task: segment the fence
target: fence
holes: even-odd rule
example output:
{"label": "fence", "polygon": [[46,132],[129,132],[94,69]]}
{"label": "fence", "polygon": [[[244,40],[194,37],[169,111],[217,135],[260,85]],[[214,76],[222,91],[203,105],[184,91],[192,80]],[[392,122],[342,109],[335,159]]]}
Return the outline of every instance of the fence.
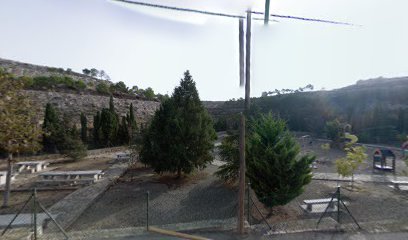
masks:
{"label": "fence", "polygon": [[361,228],[368,231],[376,231],[379,229],[402,229],[408,212],[407,208],[408,204],[406,193],[403,191],[393,189],[389,183],[371,182],[356,182],[352,185],[348,182],[325,181],[313,180],[310,184],[306,186],[305,191],[301,195],[290,202],[286,206],[275,207],[271,209],[265,208],[263,204],[257,199],[253,191],[250,191],[249,199],[247,197],[249,207],[248,218],[252,230],[268,235],[309,231],[330,230],[348,230],[355,231]]}
{"label": "fence", "polygon": [[2,223],[8,222],[1,231],[1,239],[35,239],[33,240],[42,239],[68,239],[68,235],[55,219],[56,216],[51,214],[42,204],[38,199],[36,189],[33,189],[33,192],[16,214],[2,215]]}

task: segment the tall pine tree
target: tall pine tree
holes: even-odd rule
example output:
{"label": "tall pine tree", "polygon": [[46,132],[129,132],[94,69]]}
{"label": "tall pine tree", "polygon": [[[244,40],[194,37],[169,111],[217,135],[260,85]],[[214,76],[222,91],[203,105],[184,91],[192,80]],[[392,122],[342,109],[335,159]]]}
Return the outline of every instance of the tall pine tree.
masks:
{"label": "tall pine tree", "polygon": [[298,144],[286,127],[286,123],[282,120],[278,119],[274,119],[272,115],[267,115],[262,115],[258,118],[253,120],[251,124],[251,131],[247,147],[247,176],[251,182],[251,186],[260,201],[269,207],[286,204],[303,192],[304,185],[308,184],[311,180],[311,172],[310,165],[315,157],[309,155],[299,156],[300,148]]}
{"label": "tall pine tree", "polygon": [[169,100],[164,102],[156,113],[148,130],[145,135],[140,157],[142,162],[152,166],[156,172],[160,173],[165,172],[171,172],[176,173],[179,178],[183,172],[187,174],[198,168],[204,168],[212,159],[211,152],[216,135],[212,125],[212,121],[200,100],[195,84],[189,71],[185,71],[183,80],[181,79],[180,86],[176,87],[172,96]]}

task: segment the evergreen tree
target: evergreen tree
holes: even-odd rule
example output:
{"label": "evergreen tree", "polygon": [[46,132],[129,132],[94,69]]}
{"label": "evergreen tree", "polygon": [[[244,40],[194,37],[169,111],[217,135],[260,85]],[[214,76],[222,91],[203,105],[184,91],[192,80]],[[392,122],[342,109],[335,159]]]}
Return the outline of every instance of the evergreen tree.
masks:
{"label": "evergreen tree", "polygon": [[135,136],[137,132],[137,124],[134,113],[133,107],[133,103],[131,103],[129,108],[129,112],[127,115],[128,132],[129,140],[129,144],[131,144],[135,138]]}
{"label": "evergreen tree", "polygon": [[113,113],[115,113],[114,102],[113,98],[114,97],[110,96],[109,105],[109,111]]}
{"label": "evergreen tree", "polygon": [[43,128],[44,133],[43,138],[43,143],[44,151],[52,153],[56,152],[61,130],[61,124],[58,117],[58,114],[54,107],[49,103],[46,104],[44,119]]}
{"label": "evergreen tree", "polygon": [[129,135],[129,131],[127,119],[127,116],[122,116],[121,125],[120,123],[118,134],[118,143],[121,144],[129,144],[129,139],[130,139]]}
{"label": "evergreen tree", "polygon": [[[67,156],[72,159],[72,160],[77,161],[83,158],[87,155],[87,148],[82,141],[78,129],[74,126],[64,133],[64,138],[60,147],[61,151],[61,153]],[[65,125],[67,126],[70,124],[68,123]]]}
{"label": "evergreen tree", "polygon": [[213,147],[213,142],[216,138],[211,119],[201,102],[194,82],[190,73],[186,71],[183,78],[180,83],[180,86],[176,87],[171,98],[163,103],[160,108],[156,113],[148,130],[145,135],[140,157],[143,163],[151,165],[157,173],[168,172],[176,172],[178,177],[183,173],[190,173],[197,168],[203,168],[212,160],[211,151]]}
{"label": "evergreen tree", "polygon": [[88,132],[87,119],[84,113],[81,113],[80,117],[81,127],[81,138],[83,142],[83,143],[87,143],[88,139]]}
{"label": "evergreen tree", "polygon": [[108,109],[103,109],[101,113],[101,122],[100,120],[101,127],[100,125],[102,136],[103,145],[107,147],[109,147],[114,146],[117,142],[117,135],[119,128],[118,117],[114,111],[112,112],[111,110],[112,108]]}
{"label": "evergreen tree", "polygon": [[101,142],[101,127],[100,129],[101,123],[101,113],[98,111],[96,115],[94,116],[93,127],[93,140],[94,144],[96,147],[100,146]]}
{"label": "evergreen tree", "polygon": [[264,204],[269,207],[286,204],[303,192],[303,187],[311,181],[311,172],[310,165],[315,157],[307,155],[299,157],[300,147],[294,138],[287,129],[285,121],[278,119],[274,119],[272,115],[267,115],[262,115],[251,122],[251,131],[248,142],[247,149],[247,176],[251,182],[251,186],[260,201]]}
{"label": "evergreen tree", "polygon": [[231,135],[224,138],[220,147],[219,148],[219,153],[221,160],[226,163],[219,168],[215,174],[221,179],[226,182],[234,183],[238,179],[240,162],[239,159],[239,135]]}

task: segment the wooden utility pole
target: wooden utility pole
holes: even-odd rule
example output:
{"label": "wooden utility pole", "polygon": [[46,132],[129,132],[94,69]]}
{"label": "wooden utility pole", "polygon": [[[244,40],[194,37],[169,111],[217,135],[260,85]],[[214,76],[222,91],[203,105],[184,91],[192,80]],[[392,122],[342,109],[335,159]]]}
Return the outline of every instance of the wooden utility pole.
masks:
{"label": "wooden utility pole", "polygon": [[[245,231],[244,226],[245,186],[246,169],[245,156],[245,137],[246,127],[245,125],[246,117],[249,111],[250,101],[250,58],[251,36],[251,11],[247,11],[247,20],[246,43],[246,53],[244,58],[244,38],[243,21],[241,18],[239,21],[239,51],[240,55],[239,59],[240,67],[240,83],[242,87],[244,80],[245,75],[245,98],[244,113],[241,113],[240,120],[239,150],[240,167],[239,170],[239,182],[238,205],[238,230],[239,234],[243,234]],[[245,58],[245,64],[243,63]],[[245,66],[245,72],[244,69],[244,64]]]}
{"label": "wooden utility pole", "polygon": [[245,114],[247,117],[250,106],[250,77],[251,71],[250,72],[251,55],[251,10],[248,10],[247,15],[246,36],[246,51],[245,72],[246,76],[245,81]]}

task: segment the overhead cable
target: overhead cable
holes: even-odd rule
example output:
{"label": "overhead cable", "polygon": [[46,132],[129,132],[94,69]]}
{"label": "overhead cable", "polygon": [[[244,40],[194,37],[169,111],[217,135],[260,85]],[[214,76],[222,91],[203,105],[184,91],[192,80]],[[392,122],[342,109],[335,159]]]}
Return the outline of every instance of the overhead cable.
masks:
{"label": "overhead cable", "polygon": [[[186,8],[171,6],[156,4],[149,3],[137,1],[123,0],[112,0],[114,1],[127,3],[137,5],[163,9],[180,11],[184,12],[188,12],[202,14],[214,16],[234,18],[245,19],[245,16],[238,15],[226,13],[208,11],[195,9]],[[277,18],[282,18],[289,19],[306,21],[324,23],[342,25],[347,25],[354,26],[354,24],[336,21],[320,19],[292,16],[288,15],[270,14],[270,16]],[[264,15],[264,12],[252,11],[250,12],[259,15]],[[264,18],[254,18],[254,20],[264,20]],[[277,21],[275,20],[268,20],[271,21]]]}

